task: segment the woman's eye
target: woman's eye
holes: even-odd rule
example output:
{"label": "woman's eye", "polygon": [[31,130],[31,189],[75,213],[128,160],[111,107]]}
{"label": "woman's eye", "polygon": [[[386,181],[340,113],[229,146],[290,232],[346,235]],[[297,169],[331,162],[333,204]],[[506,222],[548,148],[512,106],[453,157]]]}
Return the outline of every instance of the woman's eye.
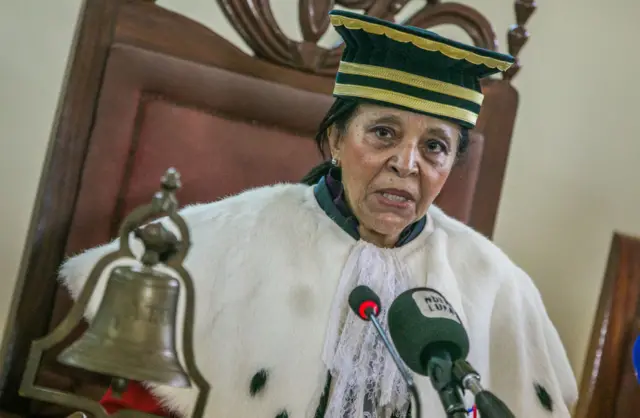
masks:
{"label": "woman's eye", "polygon": [[378,128],[374,128],[374,132],[377,137],[381,139],[388,140],[393,138],[394,137],[394,133],[391,129],[384,127],[376,127]]}
{"label": "woman's eye", "polygon": [[431,153],[448,153],[448,149],[446,145],[441,141],[437,140],[431,140],[427,142],[426,147],[428,152]]}

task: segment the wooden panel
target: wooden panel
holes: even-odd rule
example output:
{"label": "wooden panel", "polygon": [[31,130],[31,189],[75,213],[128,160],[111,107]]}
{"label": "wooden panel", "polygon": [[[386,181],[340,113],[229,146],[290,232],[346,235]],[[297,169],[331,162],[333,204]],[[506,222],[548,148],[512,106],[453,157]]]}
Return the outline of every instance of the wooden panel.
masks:
{"label": "wooden panel", "polygon": [[468,151],[456,164],[452,170],[440,194],[436,199],[434,203],[446,213],[468,225],[473,210],[475,210],[474,199],[475,189],[481,166],[481,161],[485,144],[485,139],[481,132],[473,131],[469,133],[470,143]]}
{"label": "wooden panel", "polygon": [[627,418],[637,416],[640,409],[640,387],[634,374],[631,356],[632,345],[640,333],[640,239],[616,233],[613,238],[607,266],[582,379],[578,404],[576,408],[576,418]]}
{"label": "wooden panel", "polygon": [[519,97],[518,93],[511,84],[504,80],[487,79],[482,82],[483,93],[485,97],[476,129],[476,131],[481,132],[485,138],[476,187],[473,193],[471,213],[468,224],[476,230],[487,237],[492,238],[498,210],[510,147],[511,140],[518,108]]}
{"label": "wooden panel", "polygon": [[297,181],[320,159],[312,138],[318,125],[331,103],[330,96],[295,89],[226,71],[123,45],[116,45],[111,52],[87,157],[67,250],[70,253],[103,243],[112,237],[125,214],[138,204],[147,201],[157,188],[157,180],[169,166],[175,166],[181,173],[184,184],[179,196],[182,204],[210,201],[252,187],[282,181]]}

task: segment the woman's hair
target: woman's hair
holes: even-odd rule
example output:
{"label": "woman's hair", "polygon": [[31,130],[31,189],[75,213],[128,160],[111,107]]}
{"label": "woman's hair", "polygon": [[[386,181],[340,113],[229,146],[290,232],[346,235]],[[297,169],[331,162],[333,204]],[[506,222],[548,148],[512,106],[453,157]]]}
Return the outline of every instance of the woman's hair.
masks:
{"label": "woman's hair", "polygon": [[[326,151],[328,144],[330,128],[336,129],[339,136],[345,135],[349,123],[358,108],[358,102],[352,99],[336,98],[336,99],[319,125],[315,139],[316,144],[323,158],[326,158]],[[301,179],[301,183],[309,185],[316,184],[321,178],[327,174],[332,167],[332,161],[326,160],[314,167]],[[469,144],[469,140],[468,129],[462,128],[457,153],[457,158],[460,158],[467,151]]]}

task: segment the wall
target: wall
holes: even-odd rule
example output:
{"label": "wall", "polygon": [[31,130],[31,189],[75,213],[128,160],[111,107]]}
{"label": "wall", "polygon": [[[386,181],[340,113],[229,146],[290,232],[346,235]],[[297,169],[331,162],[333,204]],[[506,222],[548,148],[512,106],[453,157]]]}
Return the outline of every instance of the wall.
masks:
{"label": "wall", "polygon": [[[633,52],[632,39],[640,39],[640,26],[634,25],[640,6],[632,0],[617,0],[615,9],[598,0],[563,0],[541,2],[528,27],[533,37],[521,55],[524,66],[515,83],[522,98],[497,226],[496,242],[534,278],[542,293],[550,314],[560,332],[576,372],[580,373],[613,229],[640,235],[640,222],[636,221],[640,206],[640,167],[637,163],[640,147],[636,98],[640,93],[634,74],[640,60]],[[4,323],[14,287],[32,207],[57,102],[80,0],[53,2],[22,0],[0,5],[0,141],[0,188],[4,193],[0,223],[0,324]],[[212,27],[246,50],[240,39],[224,20],[214,0],[159,0],[160,4],[179,11]],[[504,52],[506,30],[514,21],[512,0],[476,0],[472,3],[493,22]],[[294,0],[274,0],[275,13],[287,34],[298,38],[297,17]],[[459,36],[459,32],[444,28],[444,34]],[[327,44],[336,38],[325,38]]]}

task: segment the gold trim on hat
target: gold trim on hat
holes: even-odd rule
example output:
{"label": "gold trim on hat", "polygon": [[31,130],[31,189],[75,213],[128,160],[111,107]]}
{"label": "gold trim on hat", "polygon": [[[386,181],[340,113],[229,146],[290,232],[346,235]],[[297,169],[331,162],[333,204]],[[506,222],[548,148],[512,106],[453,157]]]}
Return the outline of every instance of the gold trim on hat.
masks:
{"label": "gold trim on hat", "polygon": [[398,70],[382,67],[363,64],[346,62],[341,61],[338,72],[340,73],[370,77],[400,83],[405,85],[422,89],[458,98],[482,105],[484,97],[482,93],[457,85],[444,82]]}
{"label": "gold trim on hat", "polygon": [[464,121],[475,126],[478,116],[478,114],[468,110],[454,106],[426,100],[412,96],[378,88],[356,85],[335,83],[333,95],[355,97],[380,101],[431,114]]}
{"label": "gold trim on hat", "polygon": [[354,30],[360,29],[372,34],[379,35],[384,35],[393,40],[398,42],[405,43],[410,42],[415,46],[422,49],[433,52],[439,52],[450,58],[458,60],[465,60],[477,65],[484,65],[493,69],[497,68],[501,71],[505,71],[513,65],[513,63],[490,57],[482,56],[470,51],[465,50],[433,40],[424,38],[417,35],[408,33],[386,26],[379,24],[339,15],[331,15],[330,19],[333,26],[344,26],[349,29]]}

